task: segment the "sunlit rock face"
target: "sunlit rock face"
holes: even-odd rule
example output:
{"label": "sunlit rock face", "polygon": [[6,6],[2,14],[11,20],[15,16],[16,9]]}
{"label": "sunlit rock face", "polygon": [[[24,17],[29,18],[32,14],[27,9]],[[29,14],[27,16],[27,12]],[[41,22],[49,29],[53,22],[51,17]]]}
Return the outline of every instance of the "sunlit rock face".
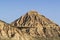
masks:
{"label": "sunlit rock face", "polygon": [[[28,40],[33,39],[35,38],[33,38],[29,35],[21,31],[19,31],[21,30],[17,28],[12,26],[11,25],[4,22],[0,20],[0,40]],[[29,39],[27,39],[27,38],[28,38]]]}
{"label": "sunlit rock face", "polygon": [[7,23],[1,20],[0,21],[0,40],[60,40],[60,29],[59,25],[58,25],[47,18],[36,11],[32,10],[34,11],[31,11],[27,12],[27,13],[16,20],[10,24]]}
{"label": "sunlit rock face", "polygon": [[[34,37],[38,36],[39,37],[46,37],[44,38],[49,37],[59,36],[60,34],[60,27],[56,24],[44,16],[39,13],[35,11],[31,11],[27,12],[24,16],[22,16],[15,21],[10,24],[17,27],[17,28],[22,27],[21,31],[25,32]],[[25,28],[25,29],[24,30],[24,28]]]}

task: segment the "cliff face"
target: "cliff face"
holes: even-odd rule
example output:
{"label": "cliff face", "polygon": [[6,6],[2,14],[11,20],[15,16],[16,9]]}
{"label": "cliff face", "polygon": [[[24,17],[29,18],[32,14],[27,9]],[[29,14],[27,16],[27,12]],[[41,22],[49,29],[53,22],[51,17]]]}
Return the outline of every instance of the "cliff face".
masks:
{"label": "cliff face", "polygon": [[[20,18],[15,21],[11,23],[12,25],[18,27],[16,28],[23,27],[21,30],[21,31],[25,32],[34,37],[38,36],[39,37],[46,37],[44,38],[49,37],[59,36],[60,34],[60,27],[56,24],[54,23],[50,20],[44,16],[39,14],[38,12],[34,11],[31,11],[27,12],[27,14],[23,16],[20,17],[22,18]],[[24,28],[25,26],[25,30]]]}
{"label": "cliff face", "polygon": [[24,16],[22,16],[10,24],[7,24],[7,23],[0,20],[0,40],[60,40],[60,29],[59,25],[56,24],[44,16],[35,11],[31,11],[27,12]]}

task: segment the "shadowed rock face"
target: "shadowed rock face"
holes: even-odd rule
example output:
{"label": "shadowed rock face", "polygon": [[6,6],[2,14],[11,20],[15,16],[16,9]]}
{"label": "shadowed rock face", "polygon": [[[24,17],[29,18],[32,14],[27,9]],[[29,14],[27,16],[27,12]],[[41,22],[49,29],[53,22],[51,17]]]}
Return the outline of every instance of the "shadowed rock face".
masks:
{"label": "shadowed rock face", "polygon": [[27,12],[24,16],[22,16],[10,24],[7,24],[7,23],[0,20],[0,40],[60,40],[60,29],[59,25],[56,24],[44,16],[35,11],[31,11]]}

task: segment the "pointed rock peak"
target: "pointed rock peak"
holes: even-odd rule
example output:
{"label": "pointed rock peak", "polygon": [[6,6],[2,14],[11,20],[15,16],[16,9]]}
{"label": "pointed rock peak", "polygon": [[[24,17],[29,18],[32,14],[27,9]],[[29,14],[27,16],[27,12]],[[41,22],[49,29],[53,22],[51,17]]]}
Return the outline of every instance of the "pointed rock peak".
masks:
{"label": "pointed rock peak", "polygon": [[33,10],[30,11],[26,13],[29,15],[39,15],[37,11]]}
{"label": "pointed rock peak", "polygon": [[30,10],[32,11],[27,12],[27,14],[26,14],[23,16],[22,16],[13,22],[12,21],[11,25],[21,27],[21,26],[25,27],[25,26],[29,27],[30,26],[31,27],[36,25],[37,26],[38,25],[39,26],[43,25],[41,26],[51,25],[55,24],[55,23],[51,21],[51,20],[47,18],[43,15],[42,15],[36,11],[34,10]]}

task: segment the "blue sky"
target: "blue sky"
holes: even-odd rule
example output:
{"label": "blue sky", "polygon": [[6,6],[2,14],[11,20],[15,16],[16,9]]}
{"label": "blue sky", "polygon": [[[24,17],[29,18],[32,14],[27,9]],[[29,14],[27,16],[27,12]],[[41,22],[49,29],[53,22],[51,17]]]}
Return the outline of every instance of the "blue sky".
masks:
{"label": "blue sky", "polygon": [[2,20],[8,23],[10,23],[18,18],[23,15],[27,12],[31,10],[35,10],[39,12],[48,18],[52,20],[56,23],[60,25],[60,0],[0,0],[0,20]]}

